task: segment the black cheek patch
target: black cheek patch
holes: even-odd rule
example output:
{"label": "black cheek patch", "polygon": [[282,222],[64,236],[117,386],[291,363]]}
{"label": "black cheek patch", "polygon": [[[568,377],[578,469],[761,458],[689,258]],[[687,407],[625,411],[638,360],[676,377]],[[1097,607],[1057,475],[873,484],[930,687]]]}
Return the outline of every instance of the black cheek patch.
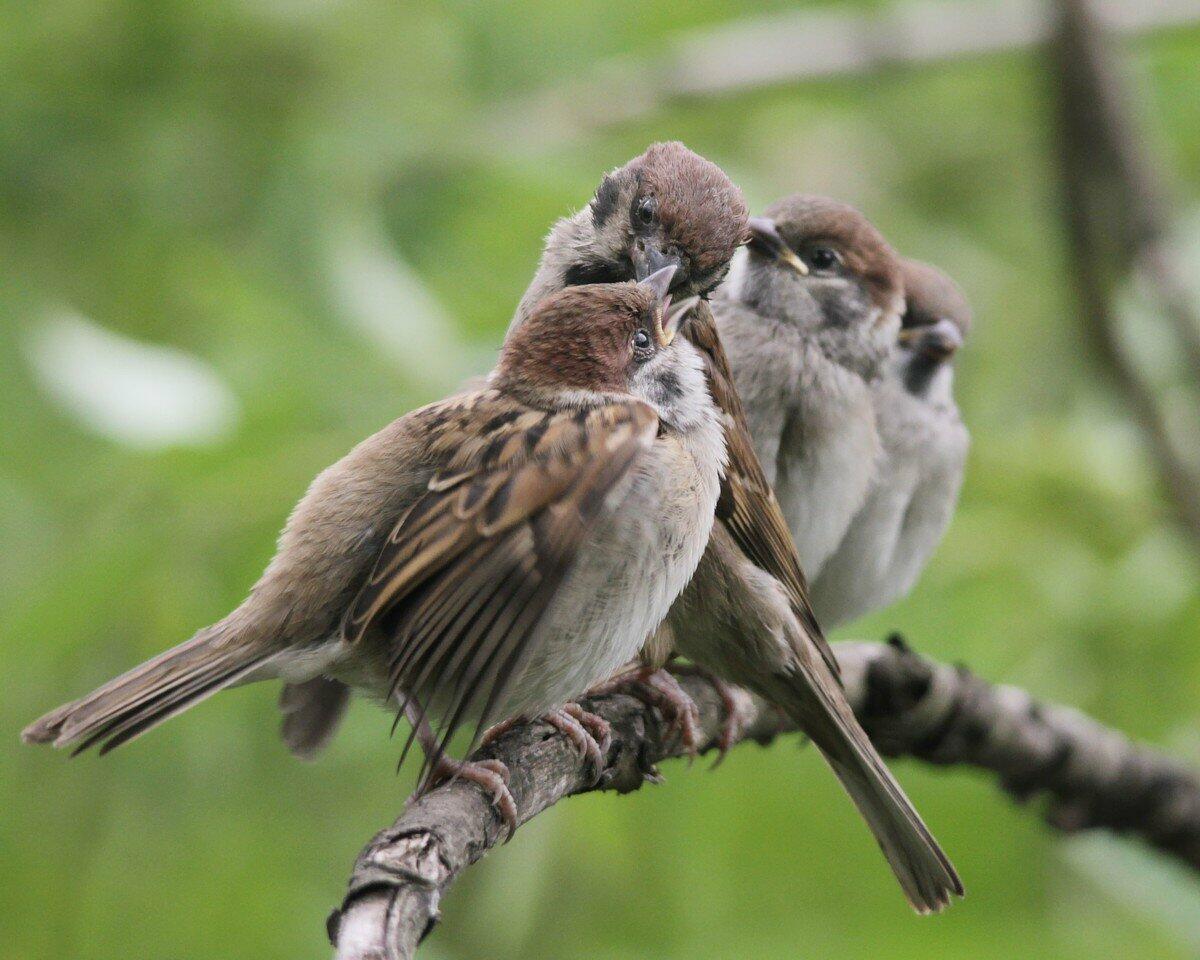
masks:
{"label": "black cheek patch", "polygon": [[623,262],[598,259],[589,259],[572,263],[564,273],[564,285],[571,286],[598,283],[617,283],[632,279],[632,271]]}
{"label": "black cheek patch", "polygon": [[615,179],[611,177],[605,177],[598,188],[591,204],[594,225],[598,228],[602,227],[616,210],[619,194],[619,187]]}
{"label": "black cheek patch", "polygon": [[668,370],[659,375],[658,381],[665,403],[669,404],[680,399],[682,392],[682,387],[677,374],[673,371]]}

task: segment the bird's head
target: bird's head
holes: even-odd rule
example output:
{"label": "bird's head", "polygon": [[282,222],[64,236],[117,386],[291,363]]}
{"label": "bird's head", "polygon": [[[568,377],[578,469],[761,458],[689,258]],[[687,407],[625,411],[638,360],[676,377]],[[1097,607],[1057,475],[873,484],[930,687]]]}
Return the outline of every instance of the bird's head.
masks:
{"label": "bird's head", "polygon": [[774,203],[763,217],[750,218],[750,250],[738,295],[762,313],[795,322],[812,330],[830,357],[868,376],[876,375],[898,331],[904,307],[904,291],[900,259],[876,228],[855,207],[823,197],[797,194]]}
{"label": "bird's head", "polygon": [[963,292],[953,280],[938,268],[918,261],[906,259],[901,262],[905,287],[906,305],[902,328],[898,336],[897,360],[903,371],[903,379],[907,389],[915,395],[928,395],[935,384],[942,383],[947,391],[951,374],[951,362],[962,345],[972,319],[970,306]]}
{"label": "bird's head", "polygon": [[937,267],[911,259],[901,259],[902,280],[904,285],[906,306],[902,320],[904,328],[911,328],[934,325],[943,320],[950,321],[964,338],[972,323],[972,311],[964,293],[955,281]]}
{"label": "bird's head", "polygon": [[654,143],[644,153],[604,176],[589,206],[590,229],[563,274],[566,285],[643,279],[666,266],[676,267],[671,289],[680,296],[705,295],[719,284],[737,247],[747,240],[747,208],[741,193],[720,168],[678,142]]}
{"label": "bird's head", "polygon": [[534,306],[525,322],[510,334],[504,345],[493,383],[537,404],[557,407],[586,406],[613,395],[634,395],[654,408],[663,422],[681,427],[691,422],[707,401],[707,389],[699,354],[678,333],[698,299],[694,296],[675,301],[669,291],[676,268],[668,266],[648,276],[644,281],[577,285],[555,292]]}

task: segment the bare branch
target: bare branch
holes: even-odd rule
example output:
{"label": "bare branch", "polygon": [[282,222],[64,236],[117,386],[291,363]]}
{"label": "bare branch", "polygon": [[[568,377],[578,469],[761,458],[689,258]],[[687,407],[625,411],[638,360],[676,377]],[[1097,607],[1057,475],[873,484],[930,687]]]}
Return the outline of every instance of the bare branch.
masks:
{"label": "bare branch", "polygon": [[1067,254],[1085,337],[1106,373],[1123,395],[1143,433],[1183,530],[1200,543],[1200,478],[1178,446],[1153,389],[1126,347],[1114,301],[1117,286],[1128,279],[1131,266],[1143,272],[1144,286],[1168,322],[1195,379],[1200,380],[1200,320],[1167,245],[1166,190],[1131,116],[1121,74],[1107,47],[1091,4],[1084,0],[1058,0],[1059,19],[1049,51],[1057,133]]}
{"label": "bare branch", "polygon": [[[1017,688],[990,685],[961,668],[937,664],[917,656],[895,639],[890,644],[844,643],[835,645],[851,702],[878,747],[887,755],[915,757],[936,765],[977,767],[997,775],[1001,787],[1017,800],[1045,797],[1044,819],[1061,831],[1101,828],[1132,835],[1200,870],[1200,780],[1179,763],[1131,741],[1072,709],[1041,705]],[[358,857],[343,906],[330,917],[329,932],[340,960],[409,960],[438,918],[440,899],[458,874],[504,839],[504,831],[487,799],[475,786],[459,781],[434,790],[373,839]],[[613,741],[599,786],[590,786],[583,761],[560,735],[542,723],[515,728],[483,753],[504,761],[513,773],[510,785],[522,824],[568,795],[599,788],[627,792],[656,777],[655,763],[680,755],[680,746],[655,710],[621,694],[587,704],[613,724]],[[737,706],[745,740],[767,742],[786,728],[778,712],[741,693]],[[710,750],[724,718],[721,698],[705,679],[687,675],[680,681],[697,702]]]}
{"label": "bare branch", "polygon": [[[516,145],[573,139],[590,129],[653,115],[681,99],[735,95],[758,88],[787,85],[847,74],[862,74],[897,65],[919,65],[1035,46],[1045,40],[1052,29],[1049,11],[1043,0],[913,0],[865,12],[836,10],[800,10],[733,21],[710,28],[685,32],[644,61],[627,57],[601,64],[592,75],[565,86],[561,82],[494,116],[492,128],[499,139]],[[1123,32],[1136,33],[1200,22],[1200,4],[1195,0],[1102,0],[1098,7],[1106,27]]]}

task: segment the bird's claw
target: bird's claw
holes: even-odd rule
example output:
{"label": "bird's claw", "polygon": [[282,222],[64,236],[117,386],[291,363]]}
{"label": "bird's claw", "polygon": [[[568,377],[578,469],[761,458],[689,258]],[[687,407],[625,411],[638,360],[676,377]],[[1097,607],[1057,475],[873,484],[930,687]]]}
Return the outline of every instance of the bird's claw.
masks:
{"label": "bird's claw", "polygon": [[701,736],[699,711],[695,703],[671,673],[664,669],[653,669],[641,667],[620,674],[589,691],[589,695],[602,695],[619,692],[626,693],[661,712],[669,730],[675,731],[685,753],[694,758],[698,752]]}
{"label": "bird's claw", "polygon": [[508,787],[510,776],[508,768],[501,760],[493,759],[459,761],[443,755],[430,773],[429,782],[430,789],[446,782],[461,779],[475,784],[483,790],[507,829],[506,841],[512,837],[517,827],[517,805]]}
{"label": "bird's claw", "polygon": [[569,739],[582,757],[586,757],[593,772],[593,783],[597,783],[606,766],[606,758],[611,742],[611,725],[601,717],[585,710],[577,703],[571,702],[543,717],[545,721]]}
{"label": "bird's claw", "polygon": [[704,668],[693,664],[674,663],[668,668],[671,673],[681,676],[691,675],[703,678],[710,684],[721,699],[723,710],[723,719],[721,729],[715,742],[717,756],[710,769],[714,769],[722,763],[731,747],[740,740],[743,730],[743,724],[735,687]]}

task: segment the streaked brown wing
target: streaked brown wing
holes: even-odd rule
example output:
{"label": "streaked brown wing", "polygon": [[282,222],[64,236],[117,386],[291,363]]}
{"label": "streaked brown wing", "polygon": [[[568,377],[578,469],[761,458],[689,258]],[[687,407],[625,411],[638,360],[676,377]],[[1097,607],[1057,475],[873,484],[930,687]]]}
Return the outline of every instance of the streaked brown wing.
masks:
{"label": "streaked brown wing", "polygon": [[657,417],[650,408],[636,401],[584,410],[550,412],[533,409],[490,391],[468,411],[453,411],[430,440],[445,466],[430,480],[429,489],[397,524],[348,615],[343,633],[349,643],[359,643],[366,632],[379,633],[391,644],[392,686],[426,710],[435,699],[442,714],[435,727],[442,749],[469,715],[477,718],[475,738],[495,719],[493,712],[526,659],[539,622],[569,570],[591,525],[605,512],[607,496],[657,434]]}
{"label": "streaked brown wing", "polygon": [[730,366],[709,305],[703,302],[698,305],[685,329],[687,337],[705,355],[710,389],[714,400],[725,416],[728,465],[717,507],[717,518],[725,524],[734,540],[750,560],[777,579],[787,589],[794,613],[835,675],[840,676],[838,664],[811,608],[806,580],[786,521],[753,447],[744,409],[735,387]]}

